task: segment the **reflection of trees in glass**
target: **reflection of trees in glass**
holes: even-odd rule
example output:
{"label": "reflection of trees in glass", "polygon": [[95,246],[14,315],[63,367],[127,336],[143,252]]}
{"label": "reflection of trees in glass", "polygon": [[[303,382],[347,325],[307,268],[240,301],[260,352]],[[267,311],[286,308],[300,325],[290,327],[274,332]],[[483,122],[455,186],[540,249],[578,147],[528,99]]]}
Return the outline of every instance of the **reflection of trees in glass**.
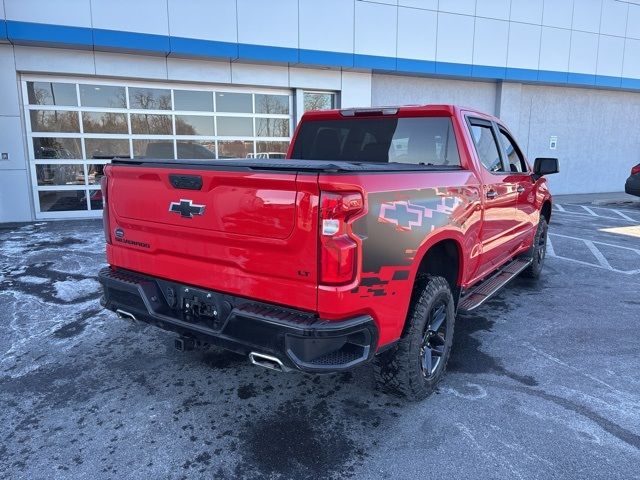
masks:
{"label": "reflection of trees in glass", "polygon": [[277,95],[255,94],[256,113],[275,114],[289,114],[289,96],[283,95]]}
{"label": "reflection of trees in glass", "polygon": [[176,133],[178,135],[197,135],[196,129],[190,124],[181,118],[176,117],[175,121]]}
{"label": "reflection of trees in glass", "polygon": [[84,133],[128,133],[127,116],[123,113],[115,113],[107,112],[103,113],[83,112],[82,116],[83,120]]}
{"label": "reflection of trees in glass", "polygon": [[271,152],[286,153],[289,146],[289,142],[262,142],[258,141],[257,144],[257,153],[267,153]]}
{"label": "reflection of trees in glass", "polygon": [[169,90],[150,89],[138,88],[129,88],[131,108],[161,110],[171,110],[171,96]]}
{"label": "reflection of trees in glass", "polygon": [[258,118],[256,121],[256,130],[257,136],[264,137],[289,137],[289,119]]}
{"label": "reflection of trees in glass", "polygon": [[37,132],[59,132],[76,133],[80,131],[79,128],[78,113],[70,111],[48,110],[31,110],[30,113],[32,131]]}
{"label": "reflection of trees in glass", "polygon": [[317,110],[325,110],[334,108],[333,102],[334,96],[333,94],[325,93],[317,93],[305,92],[303,97],[304,101],[304,111]]}
{"label": "reflection of trees in glass", "polygon": [[172,121],[170,115],[142,114],[132,114],[131,117],[132,133],[135,134],[169,135],[173,133]]}
{"label": "reflection of trees in glass", "polygon": [[67,83],[41,82],[27,82],[27,93],[30,105],[60,105],[77,106],[76,85]]}

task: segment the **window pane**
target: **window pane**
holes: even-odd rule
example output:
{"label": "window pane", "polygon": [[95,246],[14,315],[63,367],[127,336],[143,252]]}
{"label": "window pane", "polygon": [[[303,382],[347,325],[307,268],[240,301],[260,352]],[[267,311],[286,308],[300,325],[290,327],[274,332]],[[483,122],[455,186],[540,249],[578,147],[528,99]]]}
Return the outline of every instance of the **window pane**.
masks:
{"label": "window pane", "polygon": [[117,133],[128,134],[127,116],[125,113],[93,112],[82,112],[83,125],[84,133]]}
{"label": "window pane", "polygon": [[218,150],[219,158],[246,158],[249,156],[253,156],[253,142],[249,141],[218,141]]}
{"label": "window pane", "polygon": [[139,88],[129,87],[129,96],[130,108],[137,109],[171,110],[171,95],[170,90],[165,89]]}
{"label": "window pane", "polygon": [[494,136],[490,127],[481,125],[472,125],[470,129],[478,156],[481,162],[486,169],[491,172],[499,172],[504,170]]}
{"label": "window pane", "polygon": [[518,148],[512,140],[508,137],[506,133],[501,130],[499,132],[501,140],[505,149],[508,159],[510,172],[519,173],[527,172],[528,169],[523,157]]}
{"label": "window pane", "polygon": [[114,157],[130,157],[129,145],[129,141],[125,139],[85,139],[85,148],[87,159],[110,159]]}
{"label": "window pane", "polygon": [[36,170],[37,182],[39,186],[56,185],[84,185],[84,169],[82,164],[69,164],[67,165],[36,165]]}
{"label": "window pane", "polygon": [[216,95],[216,110],[220,112],[247,113],[253,113],[252,99],[252,95],[243,93],[217,92]]}
{"label": "window pane", "polygon": [[175,110],[194,111],[213,111],[213,92],[201,91],[174,90],[174,94]]}
{"label": "window pane", "polygon": [[256,136],[267,137],[289,137],[289,119],[260,118],[256,118]]}
{"label": "window pane", "polygon": [[257,142],[257,157],[268,158],[284,158],[289,146],[289,142]]}
{"label": "window pane", "polygon": [[217,117],[218,136],[253,136],[253,122],[252,118],[238,117]]}
{"label": "window pane", "polygon": [[176,134],[181,135],[191,135],[214,136],[214,118],[212,117],[191,115],[176,115]]}
{"label": "window pane", "polygon": [[90,164],[86,166],[88,175],[87,178],[89,185],[99,185],[101,179],[104,175],[104,170],[105,164]]}
{"label": "window pane", "polygon": [[66,132],[77,133],[80,131],[79,127],[78,114],[77,112],[53,110],[30,110],[31,126],[33,132]]}
{"label": "window pane", "polygon": [[133,134],[169,135],[173,133],[172,120],[171,115],[139,114],[131,114],[131,125]]}
{"label": "window pane", "polygon": [[292,157],[298,159],[340,160],[370,162],[392,162],[444,166],[460,166],[460,161],[451,119],[447,117],[399,118],[377,118],[345,119],[338,121],[309,121],[302,124]]}
{"label": "window pane", "polygon": [[86,195],[85,190],[70,190],[65,191],[42,191],[38,192],[40,206],[40,210],[44,212],[61,211],[87,210]]}
{"label": "window pane", "polygon": [[77,106],[77,101],[76,88],[75,84],[65,83],[43,82],[27,82],[27,89],[29,104],[34,105],[54,105]]}
{"label": "window pane", "polygon": [[46,137],[44,138],[33,138],[33,146],[35,159],[81,159],[82,157],[80,142],[80,138],[52,138]]}
{"label": "window pane", "polygon": [[317,110],[325,110],[335,108],[335,95],[330,93],[320,93],[304,92],[303,96],[304,106],[304,111]]}
{"label": "window pane", "polygon": [[89,194],[90,206],[91,210],[103,210],[103,199],[101,190],[97,189],[98,190],[89,190]]}
{"label": "window pane", "polygon": [[134,159],[143,157],[147,158],[164,159],[174,159],[174,145],[172,140],[160,140],[145,139],[141,140],[133,140]]}
{"label": "window pane", "polygon": [[255,94],[255,103],[256,113],[289,114],[289,95],[277,95]]}
{"label": "window pane", "polygon": [[126,108],[126,98],[125,87],[101,85],[84,85],[80,84],[80,97],[82,106],[95,107],[122,108]]}
{"label": "window pane", "polygon": [[178,159],[215,159],[215,143],[214,139],[209,141],[177,141],[177,155]]}

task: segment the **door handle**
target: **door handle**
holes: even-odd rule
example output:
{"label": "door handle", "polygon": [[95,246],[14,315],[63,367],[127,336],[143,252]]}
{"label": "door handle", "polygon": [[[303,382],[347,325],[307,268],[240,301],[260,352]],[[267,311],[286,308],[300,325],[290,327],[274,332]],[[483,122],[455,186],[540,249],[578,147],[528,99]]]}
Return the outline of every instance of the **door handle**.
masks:
{"label": "door handle", "polygon": [[490,190],[486,192],[486,197],[489,199],[495,199],[498,195],[497,191],[493,190]]}
{"label": "door handle", "polygon": [[516,190],[518,194],[519,193],[523,193],[525,191],[525,187],[523,186],[518,186]]}

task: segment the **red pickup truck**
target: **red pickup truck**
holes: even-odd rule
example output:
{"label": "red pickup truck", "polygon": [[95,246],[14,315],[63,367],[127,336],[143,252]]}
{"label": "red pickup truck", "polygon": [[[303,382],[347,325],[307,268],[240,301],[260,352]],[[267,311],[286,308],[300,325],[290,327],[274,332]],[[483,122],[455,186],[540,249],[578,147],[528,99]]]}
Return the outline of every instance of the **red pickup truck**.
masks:
{"label": "red pickup truck", "polygon": [[102,185],[108,266],[98,274],[104,289],[103,306],[124,318],[147,322],[178,333],[176,347],[185,350],[210,343],[248,355],[252,364],[283,371],[295,369],[313,373],[342,371],[371,361],[385,390],[418,400],[429,394],[444,373],[450,353],[456,312],[472,311],[519,273],[537,278],[543,265],[552,198],[543,175],[558,172],[558,159],[537,159],[532,170],[509,130],[495,117],[455,106],[433,105],[306,112],[301,120],[285,159],[187,160],[115,159],[105,170]]}

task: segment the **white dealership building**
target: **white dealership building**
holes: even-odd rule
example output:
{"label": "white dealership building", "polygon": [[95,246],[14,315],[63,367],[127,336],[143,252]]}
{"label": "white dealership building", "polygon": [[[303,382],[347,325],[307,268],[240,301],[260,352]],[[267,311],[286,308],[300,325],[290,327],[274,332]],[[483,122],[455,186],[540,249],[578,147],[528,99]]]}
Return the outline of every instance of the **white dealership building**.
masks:
{"label": "white dealership building", "polygon": [[0,0],[0,222],[100,216],[102,203],[97,191],[104,164],[113,156],[150,156],[163,158],[277,156],[284,150],[304,109],[409,104],[456,103],[494,114],[506,121],[530,159],[551,155],[561,158],[561,173],[550,178],[554,193],[621,192],[631,166],[640,161],[640,2],[631,0],[71,0]]}

